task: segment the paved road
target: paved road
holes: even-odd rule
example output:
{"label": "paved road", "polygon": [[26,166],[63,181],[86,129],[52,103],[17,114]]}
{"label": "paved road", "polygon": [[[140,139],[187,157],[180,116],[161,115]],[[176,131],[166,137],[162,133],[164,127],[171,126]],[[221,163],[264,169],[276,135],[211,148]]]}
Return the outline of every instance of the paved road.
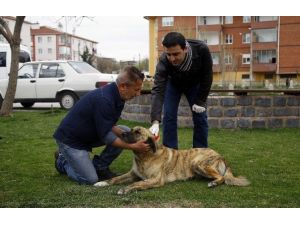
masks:
{"label": "paved road", "polygon": [[51,107],[56,108],[60,108],[60,104],[58,103],[36,103],[30,108],[25,109],[20,103],[14,103],[13,106],[14,110],[44,110],[51,109]]}

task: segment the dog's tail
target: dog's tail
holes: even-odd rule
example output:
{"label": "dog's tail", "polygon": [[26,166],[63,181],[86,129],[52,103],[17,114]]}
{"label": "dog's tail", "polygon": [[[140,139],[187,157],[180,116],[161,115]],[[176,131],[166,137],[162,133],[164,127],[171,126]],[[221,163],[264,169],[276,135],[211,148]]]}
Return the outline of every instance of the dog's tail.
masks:
{"label": "dog's tail", "polygon": [[234,177],[230,168],[228,167],[224,175],[225,181],[226,184],[229,185],[243,186],[247,186],[251,183],[247,180],[247,178],[242,176],[236,177]]}

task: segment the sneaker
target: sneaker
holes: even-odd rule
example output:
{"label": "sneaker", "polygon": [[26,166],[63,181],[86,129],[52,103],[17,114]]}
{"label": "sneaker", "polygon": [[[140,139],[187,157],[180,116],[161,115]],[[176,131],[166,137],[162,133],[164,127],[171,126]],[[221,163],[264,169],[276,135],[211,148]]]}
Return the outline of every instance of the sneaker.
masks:
{"label": "sneaker", "polygon": [[114,177],[119,176],[117,174],[109,170],[111,169],[108,168],[106,169],[100,170],[96,170],[98,177],[98,179],[99,181],[108,180]]}

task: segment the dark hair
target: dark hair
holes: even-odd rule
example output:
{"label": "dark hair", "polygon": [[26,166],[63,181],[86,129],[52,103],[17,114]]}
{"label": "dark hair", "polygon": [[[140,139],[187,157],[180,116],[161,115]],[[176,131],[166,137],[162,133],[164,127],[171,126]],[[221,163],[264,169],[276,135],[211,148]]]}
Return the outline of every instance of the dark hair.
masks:
{"label": "dark hair", "polygon": [[164,38],[163,43],[162,41],[163,46],[167,48],[177,46],[175,45],[180,45],[180,46],[183,50],[186,46],[186,42],[185,38],[181,33],[175,32],[169,32]]}
{"label": "dark hair", "polygon": [[116,84],[125,83],[130,85],[133,84],[137,82],[137,80],[141,80],[143,81],[145,76],[144,75],[139,69],[133,66],[126,66],[121,72],[117,78],[116,82],[118,83]]}

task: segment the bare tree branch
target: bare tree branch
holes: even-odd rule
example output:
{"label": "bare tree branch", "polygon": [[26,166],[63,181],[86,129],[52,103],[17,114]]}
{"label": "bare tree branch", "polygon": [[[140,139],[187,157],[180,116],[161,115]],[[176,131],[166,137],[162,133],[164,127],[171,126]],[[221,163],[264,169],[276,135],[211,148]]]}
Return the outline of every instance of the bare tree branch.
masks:
{"label": "bare tree branch", "polygon": [[12,37],[13,35],[10,30],[8,26],[6,21],[5,21],[3,17],[0,17],[0,32],[4,37],[11,45],[12,41]]}

